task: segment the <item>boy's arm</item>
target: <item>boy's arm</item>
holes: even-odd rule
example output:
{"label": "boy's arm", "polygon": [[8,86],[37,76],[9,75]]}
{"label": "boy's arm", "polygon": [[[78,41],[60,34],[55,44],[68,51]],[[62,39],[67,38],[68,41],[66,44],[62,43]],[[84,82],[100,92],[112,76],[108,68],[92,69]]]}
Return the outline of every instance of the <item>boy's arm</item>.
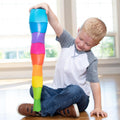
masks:
{"label": "boy's arm", "polygon": [[61,33],[62,35],[63,29],[63,28],[58,19],[51,9],[49,5],[45,3],[40,3],[42,4],[39,4],[35,6],[32,7],[32,9],[31,7],[29,11],[34,8],[34,9],[41,8],[45,9],[46,11],[47,17],[48,15],[48,20],[50,24],[54,30],[57,36],[60,37]]}
{"label": "boy's arm", "polygon": [[93,95],[94,101],[94,109],[91,113],[91,116],[94,115],[98,116],[96,117],[102,116],[103,117],[107,117],[107,113],[103,111],[102,112],[101,99],[101,93],[100,84],[98,83],[91,83],[91,87]]}

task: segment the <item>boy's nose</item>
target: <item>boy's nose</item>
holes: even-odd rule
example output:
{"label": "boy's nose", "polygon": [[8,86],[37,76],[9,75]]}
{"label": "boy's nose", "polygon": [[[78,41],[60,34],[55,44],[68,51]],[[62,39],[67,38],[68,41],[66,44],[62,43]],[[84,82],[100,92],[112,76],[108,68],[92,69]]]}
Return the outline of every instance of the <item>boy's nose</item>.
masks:
{"label": "boy's nose", "polygon": [[84,47],[84,43],[82,42],[78,45],[80,45],[80,47]]}

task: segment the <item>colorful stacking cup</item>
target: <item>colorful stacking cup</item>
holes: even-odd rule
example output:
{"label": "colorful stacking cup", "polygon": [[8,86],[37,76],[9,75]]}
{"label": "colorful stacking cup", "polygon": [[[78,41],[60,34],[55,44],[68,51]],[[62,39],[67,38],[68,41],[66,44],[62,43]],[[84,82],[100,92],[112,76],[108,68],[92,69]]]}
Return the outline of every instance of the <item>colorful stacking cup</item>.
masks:
{"label": "colorful stacking cup", "polygon": [[33,9],[30,11],[30,15],[29,22],[33,22],[38,23],[43,22],[48,23],[48,19],[46,14],[46,10],[42,9]]}
{"label": "colorful stacking cup", "polygon": [[43,77],[42,66],[44,61],[45,51],[45,47],[44,42],[45,44],[44,40],[47,27],[48,21],[47,15],[45,10],[43,9],[32,9],[30,13],[29,23],[30,27],[30,30],[32,34],[31,48],[30,53],[31,51],[31,58],[33,67],[32,78],[32,82],[33,92],[34,100],[33,111],[39,112],[40,110],[41,112],[41,104],[40,99],[41,101],[41,95],[43,84]]}
{"label": "colorful stacking cup", "polygon": [[32,32],[32,43],[43,43],[44,44],[45,33],[34,32],[33,34]]}
{"label": "colorful stacking cup", "polygon": [[37,32],[41,33],[45,33],[46,32],[47,24],[46,22],[40,22],[36,23],[34,22],[30,22],[30,25],[31,33]]}

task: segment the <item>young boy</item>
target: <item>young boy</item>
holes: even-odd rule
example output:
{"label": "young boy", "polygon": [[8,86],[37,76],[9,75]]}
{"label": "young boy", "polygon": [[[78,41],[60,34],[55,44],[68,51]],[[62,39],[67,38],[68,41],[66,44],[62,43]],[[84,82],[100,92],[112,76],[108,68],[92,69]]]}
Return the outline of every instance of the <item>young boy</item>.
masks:
{"label": "young boy", "polygon": [[[93,54],[91,50],[92,47],[96,46],[105,35],[106,33],[106,27],[105,25],[100,19],[96,18],[90,18],[85,21],[82,27],[78,30],[78,34],[76,38],[77,39],[72,38],[70,34],[62,28],[62,27],[54,13],[52,11],[49,5],[45,3],[41,3],[31,8],[30,10],[32,9],[41,8],[45,9],[48,17],[48,20],[50,24],[54,30],[57,36],[57,41],[59,41],[62,49],[61,48],[61,53],[58,61],[56,65],[55,75],[54,78],[53,85],[48,87],[49,86],[43,86],[41,98],[42,109],[41,112],[37,113],[33,111],[33,104],[21,104],[18,109],[19,113],[23,115],[30,116],[52,116],[56,114],[60,114],[64,116],[73,117],[79,117],[79,112],[80,112],[84,111],[87,107],[89,102],[90,88],[91,87],[93,95],[94,101],[94,109],[91,113],[91,115],[96,115],[97,117],[101,116],[103,117],[107,117],[107,113],[103,111],[102,112],[101,100],[101,96],[100,85],[97,72],[97,60],[95,56]],[[33,97],[33,95],[32,86],[30,89],[30,93],[32,97]]]}

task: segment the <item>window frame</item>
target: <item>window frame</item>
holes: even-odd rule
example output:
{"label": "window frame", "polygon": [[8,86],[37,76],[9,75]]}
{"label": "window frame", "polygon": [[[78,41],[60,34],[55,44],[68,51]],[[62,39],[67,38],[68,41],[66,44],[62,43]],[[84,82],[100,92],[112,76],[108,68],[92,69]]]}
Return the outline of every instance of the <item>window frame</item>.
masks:
{"label": "window frame", "polygon": [[[17,34],[7,34],[5,35],[3,34],[3,35],[0,35],[0,38],[9,38],[9,37],[14,37],[15,36],[16,38],[22,37],[23,38],[31,39],[31,34],[30,33],[27,33],[27,34],[25,33],[25,34],[18,34],[18,35]],[[15,63],[18,62],[19,65],[19,62],[23,62],[24,65],[24,62],[29,62],[30,60],[25,59],[25,61],[21,59],[19,61],[18,58],[9,60],[9,59],[7,60],[6,58],[5,60],[1,60],[0,63],[7,62],[7,63],[12,63],[12,62],[17,61]],[[63,16],[63,14],[60,13],[61,10],[61,8],[57,7],[58,15],[59,18],[62,18],[62,17],[60,17],[61,14]],[[46,38],[48,38],[50,36],[54,37],[55,40],[56,35],[55,34],[49,34],[47,33]],[[56,61],[56,57],[55,60],[53,58],[48,58],[48,60],[46,58],[45,61],[50,61],[50,59],[53,61]],[[56,1],[57,4],[57,6],[59,6],[59,4],[61,4],[61,6],[64,6],[61,4],[60,0]],[[57,46],[59,50],[58,51],[60,51],[60,49],[59,46]],[[65,12],[62,10],[62,13]],[[62,22],[64,21],[64,19],[60,19],[63,20]],[[63,0],[62,0],[63,1]],[[38,3],[37,3],[38,4]],[[30,6],[31,7],[31,6]],[[63,8],[63,7],[62,7]],[[50,26],[50,25],[49,26]],[[54,30],[53,31],[54,31]],[[14,48],[13,48],[14,49]]]}
{"label": "window frame", "polygon": [[[115,45],[116,49],[115,47],[116,51],[115,50],[116,54],[116,57],[109,58],[103,59],[98,59],[99,65],[102,64],[115,64],[113,63],[117,64],[116,63],[120,64],[120,51],[119,53],[120,49],[120,44],[119,39],[120,41],[120,35],[118,34],[120,30],[120,22],[117,21],[120,21],[120,17],[119,13],[120,9],[120,5],[119,7],[120,1],[118,0],[112,0],[114,4],[113,5],[113,12],[114,16],[113,20],[115,25],[115,32],[107,33],[106,37],[107,36],[114,36],[115,38]],[[72,28],[72,32],[71,32],[74,37],[76,37],[77,30],[76,32],[77,26],[76,19],[73,18],[76,18],[76,0],[71,0],[72,9],[72,13],[71,13],[73,17],[72,18],[72,26],[73,24]]]}
{"label": "window frame", "polygon": [[[17,79],[26,78],[30,78],[32,73],[32,65],[31,60],[29,61],[17,61],[13,60],[13,61],[4,62],[0,62],[0,79],[10,79],[19,78]],[[51,59],[53,58],[45,60],[43,65],[43,69],[46,69],[43,71],[48,71],[46,72],[50,75],[46,76],[46,78],[52,78],[53,80],[55,66],[56,64],[56,59]],[[64,6],[63,8],[64,4],[64,0],[57,0],[57,11],[58,15],[57,16],[61,23],[64,29]],[[26,35],[21,35],[22,37],[26,36],[30,37],[30,35],[28,35],[24,34]],[[58,51],[60,51],[60,47],[58,47]],[[5,36],[6,38],[6,35],[3,35],[1,36],[3,37]],[[7,36],[11,36],[9,35],[7,35]],[[50,73],[47,72],[49,71]],[[7,77],[6,75],[7,73]],[[59,7],[60,6],[62,7]]]}

